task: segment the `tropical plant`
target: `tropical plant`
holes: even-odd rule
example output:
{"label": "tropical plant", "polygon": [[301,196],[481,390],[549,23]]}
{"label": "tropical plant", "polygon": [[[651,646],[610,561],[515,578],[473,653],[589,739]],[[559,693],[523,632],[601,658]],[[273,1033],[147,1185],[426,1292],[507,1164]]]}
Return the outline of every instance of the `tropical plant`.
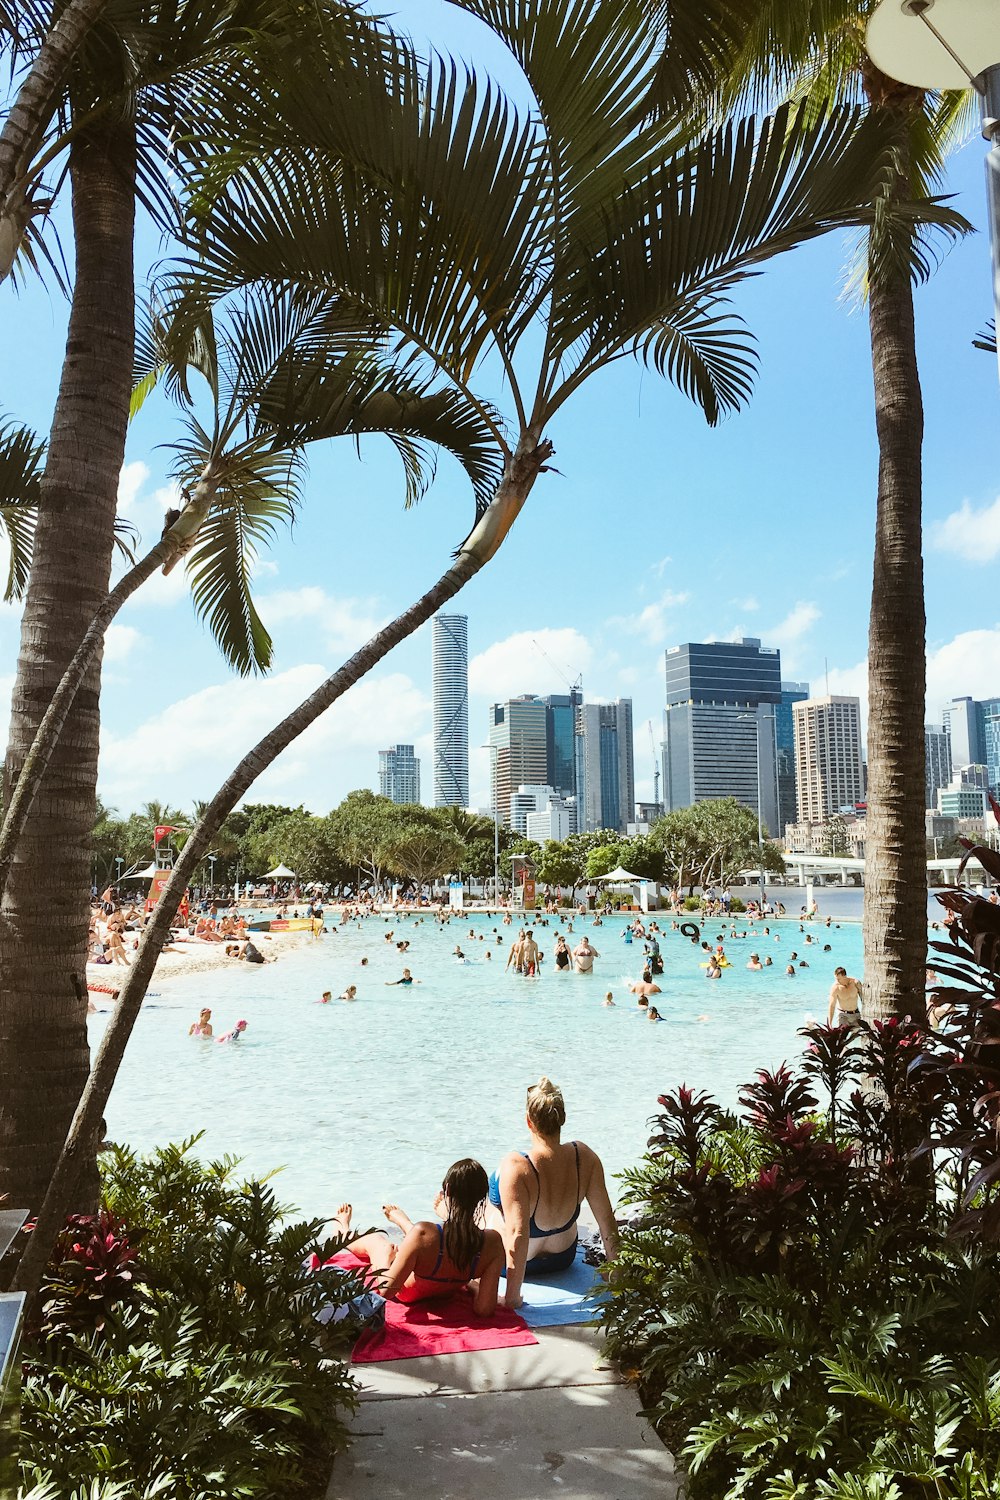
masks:
{"label": "tropical plant", "polygon": [[[945,155],[971,124],[971,92],[927,93],[889,79],[872,63],[865,50],[865,24],[874,0],[764,0],[752,6],[725,3],[719,7],[713,45],[699,54],[694,75],[671,69],[668,51],[653,97],[668,110],[685,96],[699,117],[735,108],[739,99],[794,97],[818,109],[832,99],[862,102],[868,117],[891,141],[892,163],[871,201],[872,218],[856,277],[868,300],[879,460],[868,659],[868,793],[864,914],[866,989],[878,1015],[910,1013],[922,990],[926,935],[922,903],[911,898],[926,885],[924,837],[925,620],[921,532],[923,408],[917,363],[912,283],[926,280],[936,263],[935,247],[905,205],[917,197],[940,190]],[[946,211],[935,219],[938,230],[953,238],[972,227],[958,214]]]}
{"label": "tropical plant", "polygon": [[[639,355],[699,403],[711,423],[747,398],[753,361],[748,335],[727,307],[732,289],[768,258],[829,228],[868,216],[887,162],[879,135],[849,110],[821,115],[784,108],[771,119],[728,125],[695,142],[675,114],[640,128],[637,111],[652,82],[659,49],[641,0],[596,8],[587,0],[471,0],[465,7],[491,26],[520,69],[537,108],[523,119],[492,85],[437,58],[425,66],[401,51],[389,83],[346,65],[341,33],[330,27],[304,45],[293,31],[274,45],[260,37],[262,64],[241,74],[239,148],[228,154],[231,94],[220,96],[219,127],[193,131],[189,155],[201,164],[192,237],[196,258],[172,277],[172,306],[190,309],[191,331],[201,324],[204,305],[274,284],[320,295],[379,334],[416,383],[440,376],[466,400],[492,434],[502,462],[502,477],[446,572],[248,753],[220,789],[182,852],[126,981],[72,1129],[76,1140],[108,1091],[139,1002],[181,893],[220,824],[262,769],[348,688],[451,598],[496,553],[554,452],[546,429],[585,379],[627,355]],[[488,353],[500,362],[511,397],[510,431],[469,384]],[[57,1169],[23,1276],[58,1223],[72,1152]],[[296,387],[302,417],[322,415],[328,399],[321,371]]]}
{"label": "tropical plant", "polygon": [[[163,1148],[145,1161],[118,1147],[102,1156],[105,1206],[98,1221],[72,1222],[44,1286],[54,1317],[28,1352],[21,1430],[22,1466],[26,1481],[64,1496],[92,1486],[121,1484],[128,1495],[165,1495],[182,1499],[314,1494],[327,1483],[332,1456],[347,1442],[343,1414],[353,1406],[353,1385],[343,1364],[325,1357],[315,1340],[315,1315],[322,1306],[345,1300],[357,1290],[354,1279],[335,1269],[311,1270],[319,1224],[288,1222],[267,1183],[236,1181],[234,1160],[200,1165],[190,1143]],[[102,1290],[97,1262],[107,1269]]]}
{"label": "tropical plant", "polygon": [[742,869],[763,863],[764,870],[784,873],[784,863],[780,853],[766,838],[761,850],[757,814],[731,797],[700,802],[688,808],[672,811],[654,823],[647,838],[648,845],[661,852],[667,874],[678,886],[728,885]]}

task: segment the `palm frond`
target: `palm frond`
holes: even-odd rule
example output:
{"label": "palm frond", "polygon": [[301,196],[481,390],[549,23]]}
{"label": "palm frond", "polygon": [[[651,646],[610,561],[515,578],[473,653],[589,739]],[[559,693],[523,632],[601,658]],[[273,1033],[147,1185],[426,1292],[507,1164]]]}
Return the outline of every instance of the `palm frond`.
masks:
{"label": "palm frond", "polygon": [[44,445],[29,428],[7,422],[0,425],[0,525],[8,550],[7,576],[3,596],[7,602],[21,598],[27,585],[30,568],[39,496]]}
{"label": "palm frond", "polygon": [[986,328],[977,334],[973,341],[973,347],[981,351],[990,353],[996,356],[998,351],[997,346],[996,321],[991,319],[988,323]]}
{"label": "palm frond", "polygon": [[450,452],[463,467],[473,487],[477,518],[486,509],[502,474],[503,457],[494,435],[502,420],[499,414],[451,388],[433,389],[430,380],[415,378],[412,369],[399,370],[362,344],[328,359],[323,343],[312,349],[307,342],[295,346],[275,369],[270,381],[260,392],[256,415],[257,431],[271,431],[276,442],[296,446],[343,436],[385,434],[395,445],[404,464],[407,506],[422,497],[434,476],[437,448]]}
{"label": "palm frond", "polygon": [[252,438],[214,457],[210,438],[192,421],[191,438],[176,447],[175,475],[180,483],[192,483],[211,457],[216,478],[216,497],[186,563],[195,610],[207,622],[228,664],[243,675],[266,671],[271,664],[272,642],[251,597],[252,575],[259,545],[272,539],[279,524],[292,522],[297,504],[303,464],[297,454],[273,450],[269,444]]}
{"label": "palm frond", "polygon": [[636,347],[648,362],[702,409],[710,425],[716,425],[724,414],[738,410],[750,398],[757,361],[751,337],[741,320],[732,313],[726,318],[719,316],[719,309],[725,299],[709,299],[704,306],[697,304],[680,308],[674,318],[658,323]]}
{"label": "palm frond", "polygon": [[715,132],[655,170],[607,210],[602,237],[579,245],[553,308],[553,346],[565,351],[583,347],[563,385],[561,400],[598,364],[630,348],[648,355],[658,347],[648,332],[704,309],[765,260],[839,225],[874,223],[880,201],[889,227],[931,221],[955,233],[965,224],[961,217],[937,202],[896,205],[882,191],[893,164],[893,142],[879,117],[853,108],[837,108],[815,121],[804,107],[783,107],[762,122],[749,119]]}

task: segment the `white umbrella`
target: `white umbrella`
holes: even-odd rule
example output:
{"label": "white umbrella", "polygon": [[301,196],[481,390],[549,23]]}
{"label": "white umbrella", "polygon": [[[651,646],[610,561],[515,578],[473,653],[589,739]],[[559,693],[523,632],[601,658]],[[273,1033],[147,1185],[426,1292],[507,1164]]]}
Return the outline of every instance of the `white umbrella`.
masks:
{"label": "white umbrella", "polygon": [[122,880],[131,879],[151,879],[157,872],[158,867],[155,863],[151,863],[148,867],[125,874],[121,878]]}
{"label": "white umbrella", "polygon": [[599,881],[607,883],[633,883],[638,881],[642,878],[630,872],[619,866],[614,870],[603,876],[598,877]]}
{"label": "white umbrella", "polygon": [[294,878],[295,872],[287,867],[283,863],[279,863],[275,868],[267,872],[263,878],[267,879],[272,878],[276,878],[280,879],[287,878]]}

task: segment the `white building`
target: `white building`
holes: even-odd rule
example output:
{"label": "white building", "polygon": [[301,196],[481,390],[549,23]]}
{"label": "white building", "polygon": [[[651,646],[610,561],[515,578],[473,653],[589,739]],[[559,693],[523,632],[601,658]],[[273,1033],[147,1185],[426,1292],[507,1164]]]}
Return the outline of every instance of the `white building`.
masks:
{"label": "white building", "polygon": [[420,803],[420,760],[414,755],[414,745],[398,744],[379,752],[379,790],[381,795],[387,797],[395,803]]}

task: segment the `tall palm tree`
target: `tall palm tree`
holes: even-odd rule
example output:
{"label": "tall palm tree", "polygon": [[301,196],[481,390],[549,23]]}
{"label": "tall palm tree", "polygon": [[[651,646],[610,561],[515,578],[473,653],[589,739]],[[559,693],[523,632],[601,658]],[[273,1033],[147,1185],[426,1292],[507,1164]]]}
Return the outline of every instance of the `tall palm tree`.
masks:
{"label": "tall palm tree", "polygon": [[[729,0],[721,0],[722,15],[713,54],[697,59],[699,95],[693,95],[690,75],[663,67],[653,92],[656,103],[670,113],[684,97],[700,117],[729,109],[741,98],[788,96],[803,99],[808,109],[859,100],[892,149],[887,169],[872,201],[872,223],[865,243],[861,279],[867,293],[879,458],[868,657],[868,792],[864,913],[866,1013],[879,1017],[923,1011],[926,952],[926,880],[924,740],[926,640],[922,552],[922,399],[917,363],[912,285],[930,275],[935,258],[910,206],[940,188],[946,154],[971,121],[969,91],[932,94],[890,80],[875,67],[865,52],[865,23],[875,0]],[[938,228],[954,236],[971,227],[960,216],[946,211],[934,215]]]}
{"label": "tall palm tree", "polygon": [[[49,166],[65,173],[71,187],[74,277],[65,359],[41,483],[4,773],[6,787],[15,785],[46,709],[108,590],[118,489],[132,389],[134,330],[133,229],[137,196],[168,226],[174,217],[168,159],[181,164],[184,137],[195,128],[202,103],[210,101],[213,121],[222,117],[225,98],[239,99],[248,35],[310,21],[301,10],[277,0],[136,0],[81,17],[79,32],[56,68],[59,87],[44,85],[18,136],[2,212],[4,225],[24,247],[23,231],[29,219],[36,244],[44,240],[44,223],[37,220],[39,186]],[[99,737],[100,649],[91,655],[21,833],[0,907],[0,1187],[27,1204],[39,1200],[88,1072],[85,966],[90,860]],[[60,23],[58,14],[45,27],[46,7],[25,1],[16,46],[39,44],[38,60]],[[322,13],[325,29],[372,30],[333,4]],[[11,49],[12,29],[0,27],[0,46]]]}
{"label": "tall palm tree", "polygon": [[[754,360],[751,340],[726,301],[734,286],[769,257],[864,212],[886,163],[883,148],[852,110],[815,118],[794,110],[710,132],[696,142],[676,115],[639,128],[658,54],[645,3],[634,0],[598,7],[585,0],[469,0],[468,8],[494,29],[522,70],[535,106],[523,119],[494,86],[437,59],[424,69],[407,53],[376,100],[371,74],[350,75],[326,37],[308,51],[283,43],[244,88],[240,146],[234,162],[206,132],[191,282],[214,300],[274,285],[325,296],[381,331],[385,346],[418,379],[444,378],[492,433],[503,466],[499,481],[445,573],[246,755],[215,797],[183,850],[120,998],[73,1125],[73,1147],[62,1157],[31,1252],[43,1254],[47,1224],[63,1202],[76,1152],[108,1091],[179,895],[222,820],[269,762],[393,647],[446,602],[494,556],[554,452],[548,428],[577,389],[596,372],[631,354],[642,358],[698,402],[711,424],[747,399]],[[488,354],[502,367],[511,406],[505,422],[471,389],[476,368]],[[290,410],[321,410],[330,393],[320,369],[297,389]]]}

